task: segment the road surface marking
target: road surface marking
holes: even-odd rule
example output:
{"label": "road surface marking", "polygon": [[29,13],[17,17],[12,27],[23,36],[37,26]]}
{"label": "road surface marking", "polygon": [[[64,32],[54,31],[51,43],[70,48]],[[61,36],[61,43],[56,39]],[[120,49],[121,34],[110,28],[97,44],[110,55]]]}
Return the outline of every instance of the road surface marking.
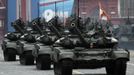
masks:
{"label": "road surface marking", "polygon": [[76,74],[85,74],[79,71],[74,70],[73,73]]}
{"label": "road surface marking", "polygon": [[126,63],[129,65],[134,66],[134,64],[132,63]]}
{"label": "road surface marking", "polygon": [[134,56],[134,52],[130,52],[130,56]]}

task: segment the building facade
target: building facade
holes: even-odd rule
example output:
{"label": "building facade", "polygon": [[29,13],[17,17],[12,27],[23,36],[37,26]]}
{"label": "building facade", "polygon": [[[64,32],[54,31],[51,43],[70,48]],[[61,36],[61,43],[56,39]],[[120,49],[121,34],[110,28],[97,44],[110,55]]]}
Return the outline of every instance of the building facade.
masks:
{"label": "building facade", "polygon": [[103,8],[108,14],[111,18],[111,21],[115,24],[120,24],[124,22],[128,17],[128,15],[130,19],[133,23],[134,19],[134,0],[80,0],[75,0],[74,5],[73,13],[74,13],[78,14],[77,11],[78,13],[78,1],[79,1],[79,15],[83,18],[89,17],[94,18],[99,18],[99,4],[100,2]]}
{"label": "building facade", "polygon": [[22,18],[24,22],[30,21],[34,18],[38,17],[38,7],[39,9],[38,4],[39,0],[7,0],[7,17],[8,15],[7,20],[7,27],[6,25],[7,29],[7,32],[15,31],[14,30],[11,26],[11,22],[15,21],[17,19]]}
{"label": "building facade", "polygon": [[130,18],[134,18],[134,0],[119,0],[120,8],[119,6],[120,10],[120,17],[124,18],[128,16],[129,14]]}
{"label": "building facade", "polygon": [[12,22],[19,18],[19,17],[23,18],[23,21],[31,21],[32,19],[37,17],[38,15],[38,4],[39,0],[0,0],[0,43],[1,43],[4,37],[4,34],[10,32],[14,31],[14,30],[11,26],[11,22]]}
{"label": "building facade", "polygon": [[[79,0],[79,7],[79,13],[81,17],[84,18],[88,17],[95,18],[99,18],[99,2],[100,2],[103,8],[108,14],[111,18],[111,20],[113,23],[114,24],[119,24],[126,23],[124,22],[128,19],[128,15],[130,19],[134,24],[134,0]],[[20,17],[23,18],[23,19],[25,22],[30,21],[35,18],[39,16],[40,15],[39,10],[40,10],[39,3],[40,1],[51,2],[50,0],[1,0],[4,1],[2,2],[7,1],[7,10],[8,8],[7,17],[8,15],[7,20],[7,31],[13,31],[13,29],[10,24],[12,23],[10,22],[12,22]],[[74,15],[74,13],[78,13],[78,12],[77,12],[78,8],[77,6],[78,2],[77,2],[78,0],[71,1],[73,2],[73,8],[72,12]],[[65,1],[63,0],[53,0],[56,1]],[[45,6],[44,9],[46,9]],[[67,7],[63,7],[65,8],[67,8]],[[60,4],[62,5],[62,3]],[[61,7],[63,8],[62,6]]]}
{"label": "building facade", "polygon": [[1,42],[1,41],[3,38],[5,32],[6,20],[6,0],[0,0],[0,44]]}

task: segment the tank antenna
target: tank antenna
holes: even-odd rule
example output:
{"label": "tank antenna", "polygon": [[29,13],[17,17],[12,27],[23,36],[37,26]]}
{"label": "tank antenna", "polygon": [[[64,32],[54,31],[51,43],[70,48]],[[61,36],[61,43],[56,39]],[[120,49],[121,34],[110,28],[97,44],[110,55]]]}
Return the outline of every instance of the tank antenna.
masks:
{"label": "tank antenna", "polygon": [[[58,16],[57,13],[57,2],[55,0],[55,18]],[[57,19],[55,19],[55,24],[57,25]]]}
{"label": "tank antenna", "polygon": [[65,20],[64,9],[64,0],[63,3],[63,24],[65,28]]}
{"label": "tank antenna", "polygon": [[[77,5],[78,11],[77,9],[78,15],[77,14],[78,17],[76,18],[78,21],[78,26],[79,26],[79,15],[80,17],[79,12],[79,0],[78,0]],[[77,19],[77,18],[78,18],[78,19]]]}
{"label": "tank antenna", "polygon": [[39,7],[40,5],[39,1],[41,0],[39,0],[37,4],[38,6],[38,16],[39,18],[40,11]]}

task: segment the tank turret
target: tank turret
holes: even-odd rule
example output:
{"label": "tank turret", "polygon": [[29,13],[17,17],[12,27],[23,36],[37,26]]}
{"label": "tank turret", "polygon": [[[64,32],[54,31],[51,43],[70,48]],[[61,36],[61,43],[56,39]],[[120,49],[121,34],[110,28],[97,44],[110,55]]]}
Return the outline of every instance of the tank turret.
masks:
{"label": "tank turret", "polygon": [[[110,32],[111,31],[106,31],[108,32],[104,31],[107,30],[103,28],[102,24],[96,23],[94,27],[94,34],[91,35],[83,34],[82,33],[80,30],[81,29],[78,29],[77,25],[76,27],[77,23],[75,21],[71,23],[71,29],[73,29],[79,37],[80,41],[79,44],[81,41],[81,43],[84,47],[88,47],[88,48],[92,47],[99,48],[111,48],[115,47],[118,43],[118,40],[113,37],[112,36]],[[88,39],[85,39],[85,37],[88,37]]]}
{"label": "tank turret", "polygon": [[52,38],[49,37],[46,31],[43,30],[43,25],[47,24],[42,20],[44,23],[41,22],[41,18],[38,18],[32,21],[32,27],[35,31],[39,32],[40,36],[41,35],[38,39],[38,41],[46,45],[51,45],[53,43]]}
{"label": "tank turret", "polygon": [[15,30],[15,31],[20,33],[23,34],[25,33],[25,24],[21,19],[17,19],[17,20],[11,23],[11,25]]}
{"label": "tank turret", "polygon": [[[50,30],[56,34],[58,40],[56,42],[57,43],[61,46],[65,48],[71,49],[74,48],[74,44],[73,44],[73,41],[70,40],[67,35],[64,35],[64,36],[66,36],[66,37],[63,37],[63,35],[61,34],[62,31],[60,32],[59,28],[62,29],[62,27],[57,27],[55,24],[59,24],[59,23],[55,23],[59,21],[56,21],[58,19],[58,17],[55,17],[49,21],[47,25],[49,27]],[[63,38],[62,37],[63,37]]]}

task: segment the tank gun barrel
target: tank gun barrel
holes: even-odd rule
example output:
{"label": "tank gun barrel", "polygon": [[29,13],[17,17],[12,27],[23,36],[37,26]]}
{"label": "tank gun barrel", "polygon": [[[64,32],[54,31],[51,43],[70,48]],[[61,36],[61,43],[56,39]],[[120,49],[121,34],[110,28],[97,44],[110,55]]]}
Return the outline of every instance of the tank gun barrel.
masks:
{"label": "tank gun barrel", "polygon": [[48,25],[49,29],[56,34],[58,38],[61,38],[63,36],[61,34],[55,26],[54,24],[57,24],[57,18],[55,18],[57,17],[53,18],[49,21],[47,25]]}
{"label": "tank gun barrel", "polygon": [[14,29],[22,34],[26,33],[25,32],[24,26],[22,29],[21,24],[20,22],[19,25],[17,20],[11,24]]}
{"label": "tank gun barrel", "polygon": [[38,23],[36,23],[35,21],[31,23],[33,24],[31,25],[35,26],[40,35],[43,35],[48,36],[47,33],[42,30],[38,25]]}
{"label": "tank gun barrel", "polygon": [[71,27],[75,30],[77,35],[78,35],[80,40],[86,48],[87,46],[88,48],[88,44],[89,44],[85,39],[80,30],[77,28],[76,23],[72,22],[71,25]]}

